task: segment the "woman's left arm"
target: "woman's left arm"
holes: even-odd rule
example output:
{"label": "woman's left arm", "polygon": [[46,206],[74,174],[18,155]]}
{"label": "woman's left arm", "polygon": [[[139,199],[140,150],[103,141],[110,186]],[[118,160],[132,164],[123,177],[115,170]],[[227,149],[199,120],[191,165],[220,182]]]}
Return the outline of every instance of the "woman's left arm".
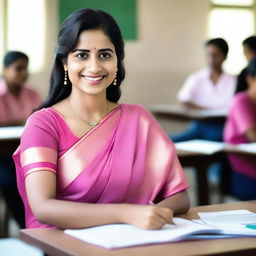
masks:
{"label": "woman's left arm", "polygon": [[180,192],[165,199],[157,204],[159,206],[165,207],[171,209],[173,212],[173,214],[180,214],[185,213],[189,210],[190,206],[190,200],[188,194],[187,190]]}

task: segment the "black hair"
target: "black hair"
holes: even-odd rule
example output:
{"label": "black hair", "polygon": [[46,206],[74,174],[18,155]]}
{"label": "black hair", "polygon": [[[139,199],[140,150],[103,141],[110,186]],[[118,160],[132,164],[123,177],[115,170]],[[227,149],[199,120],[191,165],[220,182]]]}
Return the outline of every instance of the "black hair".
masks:
{"label": "black hair", "polygon": [[3,66],[6,68],[18,60],[23,59],[27,61],[28,63],[29,59],[28,56],[24,53],[17,51],[10,51],[6,53],[3,60]]}
{"label": "black hair", "polygon": [[256,58],[253,58],[249,63],[246,69],[246,75],[247,75],[251,76],[256,77]]}
{"label": "black hair", "polygon": [[68,78],[67,85],[64,85],[64,69],[63,65],[65,62],[69,53],[74,49],[78,41],[81,32],[85,30],[96,29],[100,28],[110,39],[114,46],[117,57],[117,76],[116,74],[117,81],[116,85],[109,85],[106,92],[106,96],[109,101],[116,102],[118,101],[121,95],[120,85],[125,76],[125,70],[123,65],[124,53],[124,43],[122,37],[121,31],[113,17],[107,13],[101,10],[85,9],[79,9],[66,18],[62,25],[59,33],[54,62],[50,79],[50,90],[47,99],[39,109],[46,107],[49,107],[69,96],[71,92],[71,83]]}
{"label": "black hair", "polygon": [[205,44],[205,46],[214,45],[226,56],[227,56],[229,49],[227,42],[224,39],[220,38],[216,38],[208,40]]}
{"label": "black hair", "polygon": [[241,43],[244,45],[245,45],[252,51],[256,54],[256,36],[252,36],[247,38]]}

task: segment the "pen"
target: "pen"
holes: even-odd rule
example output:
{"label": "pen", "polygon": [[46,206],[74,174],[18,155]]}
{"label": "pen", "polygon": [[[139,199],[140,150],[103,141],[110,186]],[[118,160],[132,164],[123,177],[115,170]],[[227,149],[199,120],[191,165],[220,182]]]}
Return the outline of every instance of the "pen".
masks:
{"label": "pen", "polygon": [[251,229],[256,230],[256,224],[249,224],[245,225],[245,227]]}
{"label": "pen", "polygon": [[[150,201],[148,203],[153,206],[157,205],[153,202],[151,201]],[[174,225],[176,224],[172,221],[172,222],[168,224],[170,225]]]}

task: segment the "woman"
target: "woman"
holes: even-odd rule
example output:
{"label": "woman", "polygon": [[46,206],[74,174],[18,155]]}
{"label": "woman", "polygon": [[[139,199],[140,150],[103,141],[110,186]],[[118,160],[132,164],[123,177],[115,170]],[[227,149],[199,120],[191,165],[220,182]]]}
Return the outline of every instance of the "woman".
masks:
{"label": "woman", "polygon": [[[3,78],[0,82],[0,126],[23,125],[31,113],[34,108],[38,107],[41,103],[40,98],[36,91],[28,87],[25,83],[28,76],[28,67],[29,59],[27,55],[21,52],[15,51],[6,52],[3,62]],[[20,227],[25,228],[24,213],[24,208],[20,197],[17,188],[15,170],[15,166],[11,155],[1,155],[0,160],[0,190],[10,211]]]}
{"label": "woman", "polygon": [[[256,57],[256,36],[252,36],[247,38],[242,42],[244,54],[248,62],[252,60],[252,59]],[[238,76],[237,80],[236,93],[243,91],[244,91],[248,88],[248,84],[246,80],[246,68],[244,68]]]}
{"label": "woman", "polygon": [[[112,223],[129,223],[141,228],[156,229],[167,223],[171,222],[173,214],[186,212],[189,208],[189,200],[186,190],[188,186],[185,180],[184,174],[176,156],[174,146],[154,119],[145,109],[137,105],[117,103],[120,97],[120,85],[125,75],[123,65],[124,47],[120,29],[111,16],[100,10],[82,9],[73,13],[65,20],[59,33],[57,51],[51,77],[51,89],[47,100],[40,110],[34,113],[29,119],[19,147],[14,156],[17,170],[18,187],[25,206],[27,228],[39,227],[80,228]],[[154,201],[155,207],[148,204]]]}
{"label": "woman", "polygon": [[[234,99],[229,113],[227,122],[225,127],[224,138],[225,142],[233,144],[256,142],[256,57],[252,60],[251,60],[246,70],[246,76],[248,85],[248,89],[246,91],[238,93]],[[229,159],[234,171],[232,175],[232,193],[241,199],[248,200],[252,199],[256,199],[256,161],[251,158],[253,157],[248,157],[241,155],[230,154]]]}

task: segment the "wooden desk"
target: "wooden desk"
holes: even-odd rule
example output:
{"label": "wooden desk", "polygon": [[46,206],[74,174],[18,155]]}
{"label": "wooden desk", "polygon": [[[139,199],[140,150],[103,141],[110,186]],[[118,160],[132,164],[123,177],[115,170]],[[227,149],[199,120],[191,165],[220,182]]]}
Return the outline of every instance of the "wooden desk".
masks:
{"label": "wooden desk", "polygon": [[157,116],[162,117],[166,117],[174,119],[187,120],[198,120],[220,118],[224,118],[227,116],[228,110],[226,109],[209,110],[207,109],[194,109],[188,108],[180,104],[158,104],[150,107],[149,108],[150,111]]}
{"label": "wooden desk", "polygon": [[[256,238],[217,239],[215,240],[188,241],[182,242],[151,245],[133,247],[121,249],[109,250],[86,243],[65,234],[62,230],[54,229],[29,229],[20,231],[20,239],[41,249],[51,256],[107,256],[158,256],[190,256],[195,255],[199,256],[202,255],[249,256],[256,255]],[[178,216],[190,219],[198,218],[197,213],[199,211],[212,211],[223,210],[246,209],[256,212],[256,201],[251,201],[247,202],[242,202],[218,205],[214,205],[201,207],[192,208],[188,214]]]}
{"label": "wooden desk", "polygon": [[200,153],[196,153],[178,150],[176,150],[180,162],[183,167],[194,167],[195,169],[196,179],[197,187],[196,185],[197,197],[197,204],[200,205],[206,205],[210,204],[209,195],[209,188],[208,171],[210,165],[214,163],[223,161],[225,159],[225,155],[223,152],[215,153],[217,154],[208,155]]}
{"label": "wooden desk", "polygon": [[197,193],[198,205],[206,205],[210,204],[209,197],[209,182],[207,177],[207,173],[210,165],[217,162],[222,162],[227,161],[226,154],[231,153],[236,155],[242,157],[248,161],[256,165],[256,152],[247,152],[231,147],[227,147],[222,150],[216,153],[212,154],[208,154],[186,151],[180,150],[176,150],[179,159],[183,167],[195,167],[196,175],[197,189]]}

